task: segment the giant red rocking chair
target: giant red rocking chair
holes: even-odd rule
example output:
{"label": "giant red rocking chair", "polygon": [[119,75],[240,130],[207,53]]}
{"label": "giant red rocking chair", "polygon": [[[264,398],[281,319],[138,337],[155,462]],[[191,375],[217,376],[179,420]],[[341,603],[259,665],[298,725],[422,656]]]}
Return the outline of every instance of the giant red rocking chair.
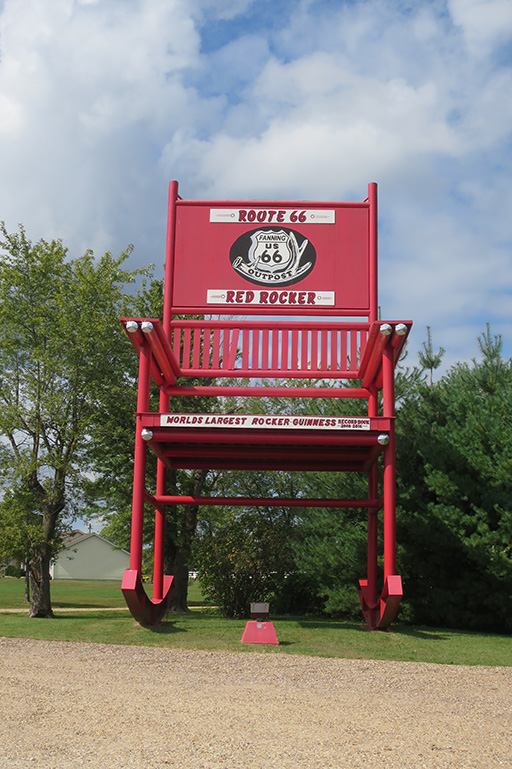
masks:
{"label": "giant red rocking chair", "polygon": [[[172,592],[172,576],[163,575],[165,505],[283,506],[367,509],[368,524],[367,571],[358,588],[364,618],[369,629],[385,629],[395,618],[402,595],[401,579],[396,570],[395,505],[395,442],[394,369],[412,323],[377,320],[377,186],[371,183],[364,202],[193,201],[180,199],[176,181],[170,184],[163,323],[156,319],[122,318],[122,322],[139,357],[130,568],[124,572],[122,591],[132,614],[141,625],[158,624],[166,613]],[[166,468],[313,470],[367,473],[368,495],[366,499],[198,497],[169,495],[166,488]],[[358,398],[367,401],[367,417],[308,417],[275,415],[172,413],[169,400],[175,396],[254,396],[300,398]],[[144,503],[155,509],[153,598],[147,597],[141,580]],[[146,453],[149,446],[157,456],[156,486],[150,492],[146,485]],[[378,592],[378,528],[381,509],[384,557],[382,591]],[[151,377],[160,390],[159,412],[149,412],[149,394]],[[187,385],[187,377],[217,380],[212,385]],[[247,385],[232,386],[237,377],[250,381]],[[379,467],[382,463],[382,491],[379,495]],[[293,379],[301,379],[301,387],[293,386]],[[348,380],[358,380],[357,385],[346,386]],[[229,384],[216,384],[223,377]]]}

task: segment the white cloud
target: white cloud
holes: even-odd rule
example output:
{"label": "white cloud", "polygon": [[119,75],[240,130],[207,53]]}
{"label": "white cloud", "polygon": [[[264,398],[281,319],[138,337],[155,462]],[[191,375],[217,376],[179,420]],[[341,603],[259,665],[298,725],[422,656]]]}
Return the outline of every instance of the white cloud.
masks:
{"label": "white cloud", "polygon": [[[119,247],[120,233],[115,226],[123,220],[118,207],[125,205],[128,189],[134,197],[129,207],[141,210],[140,199],[155,199],[156,189],[151,190],[148,184],[154,162],[164,134],[186,120],[193,120],[199,106],[193,91],[189,93],[181,81],[181,74],[197,65],[200,39],[184,3],[153,0],[137,3],[108,2],[83,7],[75,2],[22,2],[8,0],[2,15],[2,57],[0,69],[0,95],[9,108],[2,133],[12,138],[0,147],[3,175],[11,181],[0,188],[1,217],[26,221],[30,230],[42,235],[58,235],[101,248]],[[123,244],[137,234],[127,231]],[[145,227],[142,217],[135,215],[139,227]],[[161,195],[167,186],[162,182]]]}
{"label": "white cloud", "polygon": [[471,53],[479,57],[486,56],[496,47],[506,42],[512,33],[512,7],[509,0],[448,0],[448,7],[454,22],[462,31],[469,49]]}
{"label": "white cloud", "polygon": [[512,34],[512,12],[509,0],[433,0],[429,3],[370,0],[338,3],[331,0],[221,0],[7,0],[0,9],[0,216],[12,229],[22,220],[33,238],[62,236],[75,252],[88,247],[117,250],[134,241],[139,262],[163,261],[167,181],[178,177],[183,196],[355,199],[365,198],[367,181],[379,181],[381,194],[381,300],[388,314],[412,317],[419,326],[431,325],[442,346],[441,329],[449,328],[459,351],[466,332],[468,349],[474,352],[474,337],[489,318],[507,333],[510,327],[511,164],[512,66],[505,53]]}

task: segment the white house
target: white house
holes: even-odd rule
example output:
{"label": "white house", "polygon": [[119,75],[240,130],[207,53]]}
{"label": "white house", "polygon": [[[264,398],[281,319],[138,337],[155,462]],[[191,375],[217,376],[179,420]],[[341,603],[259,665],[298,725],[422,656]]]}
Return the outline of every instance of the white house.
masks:
{"label": "white house", "polygon": [[121,580],[125,569],[129,568],[130,557],[128,552],[116,546],[98,534],[73,531],[63,544],[63,548],[52,563],[50,571],[52,579],[101,580]]}

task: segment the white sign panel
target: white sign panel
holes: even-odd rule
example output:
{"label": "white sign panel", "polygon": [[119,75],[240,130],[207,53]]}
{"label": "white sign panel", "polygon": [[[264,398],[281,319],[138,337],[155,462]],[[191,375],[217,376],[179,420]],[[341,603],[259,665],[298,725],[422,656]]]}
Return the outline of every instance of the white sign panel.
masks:
{"label": "white sign panel", "polygon": [[296,306],[335,306],[335,291],[319,291],[275,290],[262,290],[256,289],[252,290],[220,289],[207,289],[207,304],[247,304],[263,306],[277,305]]}
{"label": "white sign panel", "polygon": [[321,417],[311,416],[295,416],[291,415],[283,416],[268,415],[214,414],[161,414],[160,419],[160,426],[173,428],[190,427],[226,428],[279,429],[351,430],[362,431],[370,430],[370,418],[330,416]]}
{"label": "white sign panel", "polygon": [[210,209],[210,222],[235,223],[250,223],[270,225],[283,224],[335,224],[335,210],[305,209],[296,209],[238,208],[232,209],[222,208],[220,209]]}

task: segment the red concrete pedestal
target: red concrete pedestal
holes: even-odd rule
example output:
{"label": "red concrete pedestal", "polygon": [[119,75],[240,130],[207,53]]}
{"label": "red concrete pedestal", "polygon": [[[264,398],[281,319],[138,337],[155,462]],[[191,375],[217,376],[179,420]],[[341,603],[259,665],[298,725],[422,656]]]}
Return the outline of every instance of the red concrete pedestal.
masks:
{"label": "red concrete pedestal", "polygon": [[244,630],[241,641],[243,643],[275,645],[279,645],[275,630],[272,622],[248,621]]}

